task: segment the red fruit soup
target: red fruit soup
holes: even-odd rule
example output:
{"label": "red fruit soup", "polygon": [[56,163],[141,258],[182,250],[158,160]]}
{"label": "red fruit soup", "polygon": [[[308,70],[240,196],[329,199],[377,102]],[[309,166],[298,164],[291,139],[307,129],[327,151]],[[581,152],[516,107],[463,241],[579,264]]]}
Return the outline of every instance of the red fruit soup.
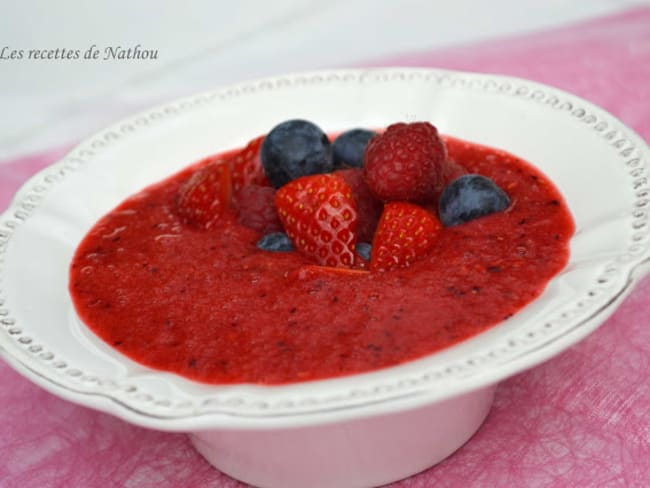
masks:
{"label": "red fruit soup", "polygon": [[76,310],[83,323],[108,344],[135,361],[158,370],[169,371],[197,381],[216,384],[248,383],[282,384],[368,372],[420,358],[481,333],[516,313],[541,294],[550,279],[567,264],[574,224],[566,203],[552,182],[532,165],[506,152],[447,137],[448,156],[469,171],[489,177],[508,193],[513,204],[505,211],[442,230],[430,254],[408,267],[384,272],[350,272],[318,267],[296,252],[272,253],[255,247],[262,233],[241,224],[236,211],[226,211],[211,232],[184,225],[173,210],[178,189],[189,175],[189,169],[153,185],[123,202],[91,228],[77,249],[71,265],[69,288]]}

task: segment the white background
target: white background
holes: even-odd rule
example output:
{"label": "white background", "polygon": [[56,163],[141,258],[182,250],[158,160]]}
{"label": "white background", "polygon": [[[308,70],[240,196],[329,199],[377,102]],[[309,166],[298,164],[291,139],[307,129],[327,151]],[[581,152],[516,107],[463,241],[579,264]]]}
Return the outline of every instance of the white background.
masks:
{"label": "white background", "polygon": [[[460,0],[251,0],[183,1],[174,0],[106,1],[0,0],[0,48],[29,50],[63,48],[84,51],[94,44],[101,50],[100,60],[0,60],[0,161],[75,142],[115,120],[151,104],[236,81],[306,69],[343,67],[412,51],[423,51],[556,27],[650,3],[650,0],[502,0],[482,1]],[[136,45],[159,52],[157,60],[102,60],[105,47],[131,48]]]}

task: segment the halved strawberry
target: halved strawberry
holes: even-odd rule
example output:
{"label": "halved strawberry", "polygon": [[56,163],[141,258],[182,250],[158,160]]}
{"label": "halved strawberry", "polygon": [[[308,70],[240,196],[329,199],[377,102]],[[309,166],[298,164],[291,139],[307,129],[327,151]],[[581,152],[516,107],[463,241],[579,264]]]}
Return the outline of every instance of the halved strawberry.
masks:
{"label": "halved strawberry", "polygon": [[186,224],[205,229],[211,228],[225,210],[230,206],[232,189],[230,164],[226,161],[217,159],[211,162],[194,173],[188,179],[179,189],[176,208],[177,213]]}
{"label": "halved strawberry", "polygon": [[349,186],[342,177],[334,174],[318,174],[306,176],[293,180],[282,187],[276,193],[275,202],[281,222],[297,250],[303,254],[314,259],[319,265],[351,268],[355,260],[355,247],[357,240],[356,230],[358,219],[357,208]]}
{"label": "halved strawberry", "polygon": [[260,148],[265,136],[259,136],[248,143],[243,149],[232,156],[229,161],[231,166],[232,174],[232,183],[233,191],[236,195],[243,187],[253,184],[264,186],[270,186],[270,183],[266,177],[261,163],[260,154]]}
{"label": "halved strawberry", "polygon": [[408,267],[415,261],[428,253],[434,245],[437,236],[442,229],[442,225],[437,216],[417,205],[405,202],[389,202],[384,205],[384,210],[381,217],[373,240],[370,267],[371,271],[386,271],[396,267]]}

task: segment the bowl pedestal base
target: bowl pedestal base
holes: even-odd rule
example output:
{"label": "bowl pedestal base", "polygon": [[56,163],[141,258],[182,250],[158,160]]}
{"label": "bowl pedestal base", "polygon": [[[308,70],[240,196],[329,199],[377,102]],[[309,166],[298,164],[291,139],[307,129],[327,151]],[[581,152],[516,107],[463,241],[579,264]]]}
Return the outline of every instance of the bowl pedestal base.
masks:
{"label": "bowl pedestal base", "polygon": [[362,418],[301,427],[284,427],[253,430],[210,430],[191,433],[190,437],[197,450],[214,466],[225,474],[258,487],[305,488],[334,487],[338,488],[378,486],[402,479],[424,470],[443,460],[464,444],[478,429],[485,419],[493,402],[496,386],[492,385],[448,400],[405,411]]}

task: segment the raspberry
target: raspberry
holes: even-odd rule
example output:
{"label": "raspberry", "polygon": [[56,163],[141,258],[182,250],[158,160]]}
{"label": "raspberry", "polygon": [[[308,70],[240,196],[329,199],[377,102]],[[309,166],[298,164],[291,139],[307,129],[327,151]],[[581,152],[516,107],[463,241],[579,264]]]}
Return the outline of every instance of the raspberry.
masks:
{"label": "raspberry", "polygon": [[274,201],[275,195],[275,189],[271,187],[253,184],[250,184],[240,189],[237,194],[235,203],[238,211],[238,221],[243,225],[261,232],[265,234],[281,231],[282,225],[278,217]]}
{"label": "raspberry", "polygon": [[399,123],[389,126],[384,133],[371,139],[364,155],[365,173],[366,180],[370,188],[377,197],[385,201],[393,200],[423,202],[435,200],[442,191],[446,183],[448,173],[446,148],[435,127],[427,122],[417,122],[413,123]]}

